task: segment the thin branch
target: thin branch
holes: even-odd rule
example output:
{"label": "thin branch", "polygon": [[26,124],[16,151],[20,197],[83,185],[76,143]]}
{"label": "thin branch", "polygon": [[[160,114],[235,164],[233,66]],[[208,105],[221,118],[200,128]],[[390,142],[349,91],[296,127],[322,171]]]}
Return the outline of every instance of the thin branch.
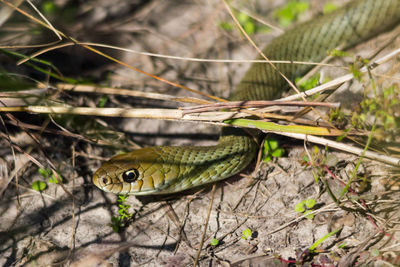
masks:
{"label": "thin branch", "polygon": [[164,94],[148,92],[139,91],[127,89],[103,87],[99,87],[90,85],[77,85],[62,83],[58,83],[56,86],[58,89],[66,91],[80,92],[95,93],[115,95],[120,95],[136,97],[140,97],[152,99],[173,101],[177,102],[190,103],[203,104],[212,103],[209,101],[197,98],[189,97],[180,97]]}
{"label": "thin branch", "polygon": [[259,100],[255,101],[232,101],[219,103],[207,104],[204,105],[185,107],[180,108],[184,110],[184,114],[187,114],[200,112],[211,111],[230,108],[262,108],[268,106],[318,106],[323,107],[336,108],[340,107],[340,103],[315,102],[293,101],[286,101],[264,100]]}
{"label": "thin branch", "polygon": [[204,228],[200,243],[198,249],[195,259],[193,263],[193,267],[196,267],[204,242],[210,217],[211,212],[215,194],[216,184],[213,184],[211,195],[211,199],[206,219],[204,224]]}
{"label": "thin branch", "polygon": [[359,156],[363,156],[370,159],[379,161],[388,164],[399,167],[400,165],[400,159],[398,158],[388,156],[374,152],[370,151],[365,151],[362,149],[346,144],[330,140],[316,136],[303,134],[295,133],[273,132],[280,135],[287,136],[293,138],[303,140],[317,144],[333,148],[353,154]]}

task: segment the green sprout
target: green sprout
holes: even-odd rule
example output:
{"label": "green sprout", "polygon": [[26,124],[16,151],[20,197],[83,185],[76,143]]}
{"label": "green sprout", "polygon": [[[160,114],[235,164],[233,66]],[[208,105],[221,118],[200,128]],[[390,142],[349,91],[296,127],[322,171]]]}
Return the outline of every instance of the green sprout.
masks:
{"label": "green sprout", "polygon": [[251,238],[252,236],[252,232],[249,228],[245,228],[247,229],[243,230],[242,235],[242,239],[247,240]]}
{"label": "green sprout", "polygon": [[98,107],[102,108],[105,107],[105,103],[106,104],[108,100],[108,96],[104,95],[102,96],[101,96],[99,100]]}
{"label": "green sprout", "polygon": [[[315,75],[314,75],[310,78],[306,80],[303,80],[302,77],[297,78],[295,81],[295,82],[298,86],[299,90],[304,92],[305,91],[312,89],[321,84],[330,81],[330,79],[328,78],[324,78],[322,82],[321,79],[321,77],[319,73]],[[316,97],[320,94],[317,94],[313,97]]]}
{"label": "green sprout", "polygon": [[271,137],[267,137],[269,138],[266,138],[263,149],[263,161],[266,162],[271,161],[273,157],[281,157],[285,154],[285,150],[284,149],[279,147],[279,144],[277,140]]}
{"label": "green sprout", "polygon": [[56,10],[57,12],[57,7],[53,1],[46,1],[42,3],[42,7],[43,13],[45,13],[47,15],[51,15],[55,14]]}
{"label": "green sprout", "polygon": [[58,180],[57,178],[54,174],[51,169],[47,168],[43,169],[44,168],[39,168],[38,172],[44,179],[48,179],[49,184],[50,183],[53,183],[58,184],[60,179],[61,182],[63,182],[63,180],[60,174],[56,173],[58,174]]}
{"label": "green sprout", "polygon": [[[245,13],[236,11],[235,10],[234,14],[244,31],[249,35],[250,35],[261,32],[265,32],[269,31],[269,27],[260,24],[250,16]],[[223,29],[229,31],[231,31],[235,28],[233,23],[226,22],[222,22],[218,25]]]}
{"label": "green sprout", "polygon": [[219,244],[219,240],[215,238],[213,238],[212,240],[211,238],[210,245],[213,246],[217,246]]}
{"label": "green sprout", "polygon": [[334,50],[329,51],[328,55],[334,57],[352,57],[353,55],[348,52],[336,49],[332,49]]}
{"label": "green sprout", "polygon": [[311,253],[315,252],[316,248],[323,242],[328,238],[332,236],[333,235],[334,235],[339,231],[342,229],[337,229],[327,234],[318,240],[311,246],[310,246],[309,250]]}
{"label": "green sprout", "polygon": [[37,181],[33,182],[31,186],[33,190],[40,192],[44,191],[47,188],[47,184],[45,182],[41,181]]}
{"label": "green sprout", "polygon": [[314,211],[313,210],[312,208],[315,206],[316,202],[314,199],[309,199],[301,201],[297,205],[296,203],[295,210],[297,212],[305,214],[303,215],[307,215],[306,218],[308,219],[312,219],[314,218],[314,214],[310,214]]}
{"label": "green sprout", "polygon": [[287,27],[291,25],[294,21],[296,21],[301,13],[303,13],[309,9],[309,5],[307,1],[290,0],[285,6],[280,9],[277,10],[274,15],[279,20],[279,24],[283,26],[283,27]]}
{"label": "green sprout", "polygon": [[325,4],[323,8],[323,14],[326,14],[331,12],[337,9],[339,7],[336,4],[329,2]]}
{"label": "green sprout", "polygon": [[127,222],[132,218],[133,214],[129,212],[129,210],[131,206],[126,204],[126,201],[129,197],[129,195],[119,195],[118,198],[117,202],[119,203],[118,208],[118,216],[113,216],[111,219],[111,226],[114,232],[118,233],[123,228],[127,226]]}

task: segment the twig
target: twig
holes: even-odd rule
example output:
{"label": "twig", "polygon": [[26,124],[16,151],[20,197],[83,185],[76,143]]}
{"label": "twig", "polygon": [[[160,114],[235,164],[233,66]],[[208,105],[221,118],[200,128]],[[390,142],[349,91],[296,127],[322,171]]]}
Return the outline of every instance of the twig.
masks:
{"label": "twig", "polygon": [[190,103],[203,104],[212,103],[206,100],[197,98],[189,97],[179,97],[171,95],[163,94],[148,92],[139,91],[127,89],[120,89],[104,87],[100,87],[88,85],[77,85],[62,83],[58,83],[56,86],[58,89],[66,91],[81,92],[95,93],[116,95],[120,95],[136,97],[140,97],[152,99],[174,101],[179,102]]}
{"label": "twig", "polygon": [[379,161],[388,164],[395,166],[400,166],[400,159],[398,158],[388,156],[377,153],[371,151],[367,151],[363,152],[364,150],[347,144],[341,143],[323,138],[311,135],[301,134],[296,133],[274,132],[275,133],[281,135],[287,136],[293,138],[307,141],[325,146],[331,147],[336,149],[360,156],[364,155],[363,156],[370,159]]}
{"label": "twig", "polygon": [[210,203],[206,220],[204,226],[204,230],[201,239],[198,249],[195,259],[193,263],[193,267],[196,267],[204,242],[205,237],[207,230],[208,225],[211,212],[215,194],[216,184],[213,184],[211,195],[211,199]]}
{"label": "twig", "polygon": [[313,102],[293,101],[285,101],[263,100],[259,100],[255,101],[254,100],[250,101],[235,101],[216,103],[200,105],[196,106],[186,107],[179,108],[184,110],[183,114],[187,114],[200,112],[211,111],[229,108],[260,108],[268,106],[318,106],[323,107],[336,108],[340,107],[340,103]]}

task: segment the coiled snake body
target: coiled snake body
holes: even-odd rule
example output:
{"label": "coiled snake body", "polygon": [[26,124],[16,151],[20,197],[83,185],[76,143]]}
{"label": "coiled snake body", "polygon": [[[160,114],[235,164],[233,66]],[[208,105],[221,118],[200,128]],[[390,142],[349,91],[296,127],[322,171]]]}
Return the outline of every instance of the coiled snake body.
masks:
{"label": "coiled snake body", "polygon": [[[159,146],[140,149],[121,155],[115,156],[101,166],[95,173],[93,177],[93,183],[102,190],[118,194],[128,194],[141,195],[164,194],[177,192],[230,177],[245,168],[253,159],[259,145],[243,130],[224,127],[219,142],[216,146],[202,147],[179,147]],[[348,48],[393,27],[400,22],[400,0],[360,0],[351,2],[347,5],[333,12],[298,25],[272,41],[262,52],[271,60],[285,60],[319,62],[326,57],[328,52],[338,47]],[[257,63],[252,65],[232,94],[230,100],[262,100],[273,99],[287,88],[287,83],[278,72],[267,63]],[[275,64],[279,71],[291,80],[303,75],[311,69],[311,65]]]}

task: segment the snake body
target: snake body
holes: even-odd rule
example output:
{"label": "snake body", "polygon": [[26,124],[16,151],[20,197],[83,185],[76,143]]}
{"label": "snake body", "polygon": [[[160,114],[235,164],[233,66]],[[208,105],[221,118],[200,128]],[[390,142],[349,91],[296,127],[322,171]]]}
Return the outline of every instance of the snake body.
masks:
{"label": "snake body", "polygon": [[[255,157],[258,146],[254,139],[241,129],[224,128],[219,141],[217,145],[205,147],[180,147],[158,146],[140,149],[121,155],[114,156],[97,170],[93,177],[93,183],[102,190],[118,194],[149,195],[156,194],[164,194],[177,192],[230,177],[244,169]],[[338,47],[348,48],[393,27],[400,22],[400,0],[356,0],[333,12],[298,25],[272,41],[262,52],[271,60],[284,60],[318,62],[324,59],[328,52]],[[282,91],[287,89],[287,81],[268,63],[254,63],[231,95],[230,100],[262,100],[273,99],[279,96]],[[311,69],[312,65],[276,64],[276,68],[292,81],[297,77],[302,76]]]}

